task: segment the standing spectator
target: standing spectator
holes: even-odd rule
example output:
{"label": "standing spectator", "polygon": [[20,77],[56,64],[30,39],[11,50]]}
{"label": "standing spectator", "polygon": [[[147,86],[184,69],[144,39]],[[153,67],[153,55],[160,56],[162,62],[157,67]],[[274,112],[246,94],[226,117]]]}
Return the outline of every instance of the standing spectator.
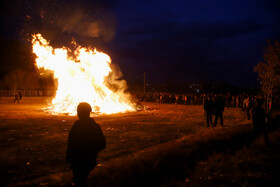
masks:
{"label": "standing spectator", "polygon": [[235,101],[236,105],[236,108],[240,107],[239,106],[239,96],[237,94],[236,99],[236,103]]}
{"label": "standing spectator", "polygon": [[190,98],[191,102],[191,105],[195,104],[194,103],[194,97],[195,96],[191,95],[191,100]]}
{"label": "standing spectator", "polygon": [[178,94],[175,94],[175,104],[178,104],[179,96]]}
{"label": "standing spectator", "polygon": [[197,98],[198,98],[196,94],[194,97],[194,104],[197,104]]}
{"label": "standing spectator", "polygon": [[247,106],[249,103],[249,97],[245,96],[244,95],[243,99],[244,97],[242,106],[243,110],[246,110]]}
{"label": "standing spectator", "polygon": [[239,102],[241,110],[244,111],[244,98],[245,100],[244,92],[243,94],[240,98],[240,101]]}
{"label": "standing spectator", "polygon": [[99,151],[103,150],[106,146],[106,142],[102,131],[99,125],[96,123],[94,119],[90,118],[90,113],[92,109],[88,103],[80,103],[77,108],[77,114],[79,118],[73,125],[69,133],[68,144],[66,155],[67,161],[71,164],[71,168],[73,172],[73,179],[76,186],[86,186],[87,182],[87,178],[91,170],[96,166],[97,162],[97,155]]}
{"label": "standing spectator", "polygon": [[163,101],[163,97],[162,93],[161,94],[160,92],[159,101],[162,105]]}
{"label": "standing spectator", "polygon": [[231,106],[231,101],[232,97],[231,97],[230,93],[228,93],[227,97],[226,100],[227,98],[226,103],[227,101],[226,106],[229,107]]}
{"label": "standing spectator", "polygon": [[243,101],[243,105],[242,105],[245,110],[246,110],[249,105],[249,97],[246,97]]}
{"label": "standing spectator", "polygon": [[251,110],[253,106],[253,98],[252,97],[248,97],[248,102],[246,110],[247,110],[247,117],[249,121],[251,117]]}
{"label": "standing spectator", "polygon": [[242,104],[243,104],[242,100],[242,96],[240,94],[238,97],[238,108],[242,108]]}
{"label": "standing spectator", "polygon": [[187,96],[185,95],[183,95],[183,104],[186,105],[187,103]]}
{"label": "standing spectator", "polygon": [[218,118],[220,118],[220,123],[222,127],[223,125],[223,114],[225,106],[225,104],[223,100],[223,97],[221,96],[217,96],[215,100],[214,106],[215,114],[214,128],[217,124]]}
{"label": "standing spectator", "polygon": [[212,121],[213,105],[213,101],[211,96],[209,96],[211,95],[207,96],[207,98],[204,103],[204,112],[206,117],[207,127],[209,127],[209,122],[212,126],[213,125]]}
{"label": "standing spectator", "polygon": [[232,100],[231,105],[231,107],[235,107],[235,100],[236,102],[235,97],[236,96],[232,95],[232,99],[230,100]]}
{"label": "standing spectator", "polygon": [[171,104],[172,102],[172,94],[169,94],[169,96],[168,103]]}
{"label": "standing spectator", "polygon": [[252,112],[252,116],[253,134],[254,138],[256,138],[261,134],[263,134],[265,139],[265,143],[268,147],[269,143],[269,141],[267,129],[266,118],[266,113],[263,107],[262,106],[262,101],[261,99],[257,99],[257,103],[255,107],[253,107]]}

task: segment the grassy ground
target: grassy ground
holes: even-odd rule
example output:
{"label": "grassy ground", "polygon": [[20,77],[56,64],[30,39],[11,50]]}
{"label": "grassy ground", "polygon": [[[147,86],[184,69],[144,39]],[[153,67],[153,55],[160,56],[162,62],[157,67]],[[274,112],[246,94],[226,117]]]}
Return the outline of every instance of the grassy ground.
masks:
{"label": "grassy ground", "polygon": [[[215,156],[209,158],[215,166],[215,159],[221,151],[233,150],[242,146],[250,131],[249,121],[245,119],[244,113],[237,109],[225,109],[225,128],[218,127],[214,128],[205,128],[205,123],[202,106],[162,105],[145,103],[147,110],[122,114],[102,115],[94,117],[101,127],[107,140],[107,148],[99,154],[98,160],[99,164],[90,175],[88,184],[99,186],[121,186],[128,185],[151,186],[174,185],[178,186],[202,184],[203,180],[194,178],[196,172],[201,174],[200,162],[207,159],[210,154]],[[68,133],[76,117],[59,115],[58,116],[48,115],[39,109],[47,104],[32,103],[21,104],[0,104],[0,162],[1,186],[15,186],[32,185],[36,186],[65,185],[71,185],[71,174],[68,163],[64,160]],[[208,168],[211,172],[211,163]],[[233,154],[229,153],[227,157]]]}
{"label": "grassy ground", "polygon": [[270,141],[271,143],[269,147],[265,145],[263,136],[259,138],[248,147],[244,146],[246,147],[235,152],[230,151],[224,152],[215,152],[214,154],[210,155],[208,159],[203,161],[198,162],[193,172],[190,172],[184,181],[179,182],[175,182],[176,186],[280,186],[279,177],[280,179],[280,130],[276,130],[276,131],[270,134]]}

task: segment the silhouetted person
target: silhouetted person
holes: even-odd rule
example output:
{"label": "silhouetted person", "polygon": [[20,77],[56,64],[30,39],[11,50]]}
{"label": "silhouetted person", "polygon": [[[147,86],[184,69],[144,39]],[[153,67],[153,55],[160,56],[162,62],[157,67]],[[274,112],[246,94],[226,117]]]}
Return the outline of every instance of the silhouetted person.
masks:
{"label": "silhouetted person", "polygon": [[79,118],[73,125],[69,133],[67,153],[66,154],[67,161],[71,164],[71,168],[73,172],[73,180],[76,186],[86,186],[88,176],[91,170],[96,166],[97,162],[97,156],[98,152],[106,148],[106,143],[105,138],[101,129],[99,125],[95,121],[94,119],[90,118],[90,113],[92,109],[88,103],[83,102],[78,105],[77,110],[77,114]]}
{"label": "silhouetted person", "polygon": [[207,96],[207,97],[204,102],[204,110],[206,117],[207,127],[209,127],[209,121],[211,125],[213,125],[212,120],[213,106],[214,104],[212,99],[211,96]]}
{"label": "silhouetted person", "polygon": [[248,104],[246,109],[247,113],[247,117],[249,121],[251,118],[251,112],[253,105],[253,98],[252,97],[248,97]]}
{"label": "silhouetted person", "polygon": [[257,99],[257,103],[255,107],[253,107],[251,112],[252,114],[253,133],[254,138],[256,138],[261,134],[263,134],[265,139],[265,144],[267,145],[269,144],[269,140],[268,136],[266,120],[266,113],[263,107],[262,106],[262,101],[261,99]]}
{"label": "silhouetted person", "polygon": [[19,104],[19,96],[17,91],[16,90],[15,95],[14,103],[17,101]]}
{"label": "silhouetted person", "polygon": [[19,100],[23,99],[22,98],[22,94],[23,94],[21,89],[20,91],[19,89]]}
{"label": "silhouetted person", "polygon": [[214,106],[215,115],[214,128],[217,124],[218,118],[220,118],[220,123],[222,127],[223,125],[223,111],[224,113],[225,104],[222,97],[221,96],[217,96],[215,101]]}

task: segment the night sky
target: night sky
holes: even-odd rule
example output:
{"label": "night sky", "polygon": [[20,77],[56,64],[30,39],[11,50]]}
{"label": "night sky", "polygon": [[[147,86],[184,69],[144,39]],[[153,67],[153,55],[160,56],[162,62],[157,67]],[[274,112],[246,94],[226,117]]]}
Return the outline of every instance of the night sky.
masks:
{"label": "night sky", "polygon": [[[55,46],[68,46],[73,39],[82,45],[95,47],[111,56],[113,63],[119,66],[125,79],[132,84],[142,84],[144,71],[148,83],[155,84],[161,84],[169,81],[181,83],[186,83],[192,81],[213,81],[224,82],[240,86],[251,86],[257,84],[257,74],[253,72],[253,67],[262,60],[263,48],[267,46],[267,40],[280,40],[280,3],[275,0],[234,0],[222,1],[214,0],[210,1],[204,0],[189,1],[183,0],[167,1],[163,0],[135,1],[131,0],[109,1],[72,1],[58,1],[46,0],[30,1],[12,0],[1,3],[1,29],[0,33],[1,45],[1,57],[10,53],[3,52],[3,46],[12,41],[17,41],[23,45],[28,45],[31,34],[39,32]],[[12,71],[14,65],[18,68],[18,62],[1,59],[1,75]]]}

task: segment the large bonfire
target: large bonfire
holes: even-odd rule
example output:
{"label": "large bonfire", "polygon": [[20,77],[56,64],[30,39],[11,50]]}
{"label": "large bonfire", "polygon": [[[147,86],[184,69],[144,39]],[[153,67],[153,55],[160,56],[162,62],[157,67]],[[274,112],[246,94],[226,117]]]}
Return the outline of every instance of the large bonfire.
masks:
{"label": "large bonfire", "polygon": [[33,47],[33,51],[36,55],[36,67],[52,72],[54,77],[57,81],[57,88],[56,95],[52,101],[52,105],[46,109],[53,114],[66,113],[70,115],[75,115],[77,105],[81,102],[88,102],[92,107],[94,112],[110,114],[114,113],[130,111],[134,110],[133,104],[130,100],[130,95],[124,92],[123,81],[120,81],[110,77],[111,82],[113,82],[116,88],[113,90],[109,89],[107,80],[109,73],[112,73],[110,57],[106,53],[99,52],[95,49],[76,46],[72,56],[67,55],[72,51],[67,47],[59,48],[54,48],[50,46],[48,41],[43,38],[41,34],[35,34],[32,41]]}

